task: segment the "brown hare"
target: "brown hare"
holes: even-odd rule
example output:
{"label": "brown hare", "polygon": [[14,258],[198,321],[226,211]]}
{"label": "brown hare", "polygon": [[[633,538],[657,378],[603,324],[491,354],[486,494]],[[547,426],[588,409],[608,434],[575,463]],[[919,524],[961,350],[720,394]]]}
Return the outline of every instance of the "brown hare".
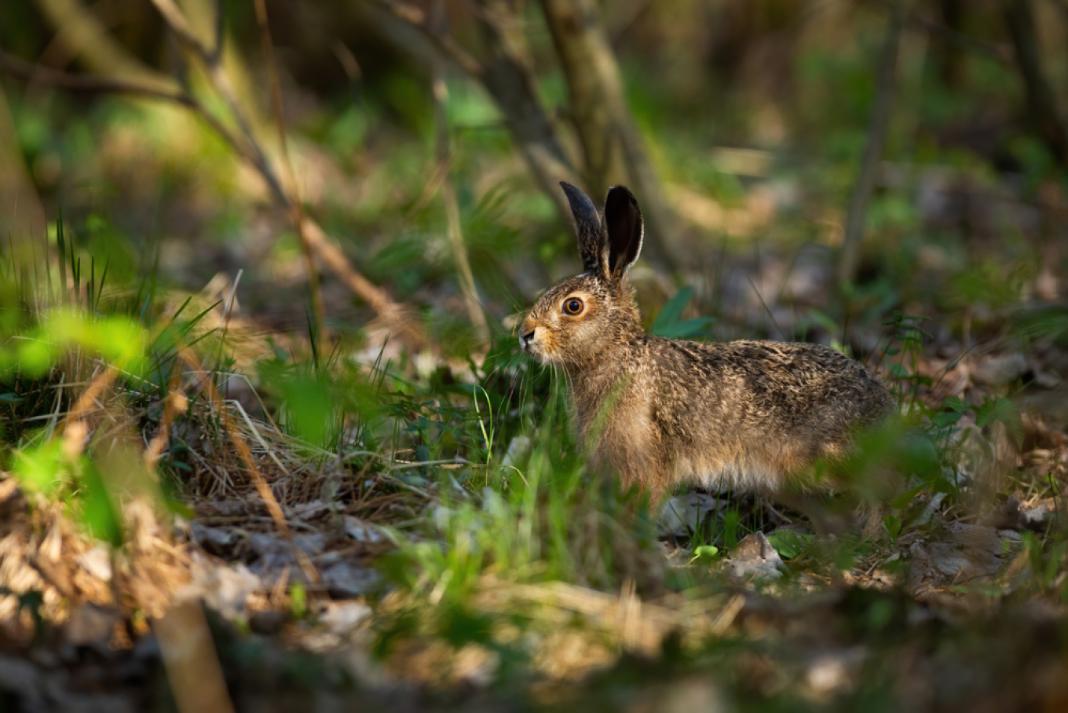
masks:
{"label": "brown hare", "polygon": [[626,272],[639,256],[643,239],[643,220],[635,197],[621,185],[608,191],[602,216],[588,196],[570,184],[562,182],[574,219],[584,271],[546,290],[520,325],[520,346],[542,362],[559,366],[567,375],[580,434],[595,467],[612,469],[628,484],[638,484],[658,500],[683,483],[761,491],[776,491],[818,458],[840,455],[850,444],[852,432],[889,414],[894,405],[888,391],[861,364],[827,347],[813,344],[744,340],[712,344],[646,335]]}

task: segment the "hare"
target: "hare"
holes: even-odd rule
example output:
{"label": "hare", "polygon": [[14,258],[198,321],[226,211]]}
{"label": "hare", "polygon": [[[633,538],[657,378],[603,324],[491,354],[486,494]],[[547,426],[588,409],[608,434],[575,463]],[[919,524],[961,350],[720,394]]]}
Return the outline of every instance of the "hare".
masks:
{"label": "hare", "polygon": [[717,489],[728,487],[767,493],[779,490],[818,458],[844,454],[855,430],[883,419],[894,408],[888,391],[861,364],[829,348],[814,344],[745,340],[715,343],[660,338],[644,333],[633,291],[625,277],[640,254],[643,240],[643,221],[637,201],[628,189],[619,185],[608,191],[602,216],[586,193],[567,183],[561,183],[572,211],[584,272],[554,285],[543,294],[520,325],[520,347],[543,363],[559,366],[567,375],[580,435],[594,467],[614,470],[627,485],[638,485],[660,500],[676,486],[686,483]]}

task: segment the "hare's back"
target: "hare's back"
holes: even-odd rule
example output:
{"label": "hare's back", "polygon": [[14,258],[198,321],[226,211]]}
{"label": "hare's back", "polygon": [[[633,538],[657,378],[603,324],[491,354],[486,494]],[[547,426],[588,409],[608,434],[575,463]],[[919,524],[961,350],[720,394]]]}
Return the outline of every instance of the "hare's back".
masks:
{"label": "hare's back", "polygon": [[826,427],[836,425],[842,428],[875,421],[890,411],[891,399],[883,385],[860,363],[830,348],[815,344],[749,340],[740,340],[724,343],[664,342],[661,346],[674,353],[666,358],[680,374],[678,378],[687,383],[691,397],[701,392],[703,402],[748,418],[773,420],[787,426],[818,420]]}
{"label": "hare's back", "polygon": [[791,421],[820,418],[845,427],[872,422],[890,412],[891,400],[885,388],[863,365],[833,349],[817,344],[742,340],[723,345],[744,380],[752,398],[770,412]]}

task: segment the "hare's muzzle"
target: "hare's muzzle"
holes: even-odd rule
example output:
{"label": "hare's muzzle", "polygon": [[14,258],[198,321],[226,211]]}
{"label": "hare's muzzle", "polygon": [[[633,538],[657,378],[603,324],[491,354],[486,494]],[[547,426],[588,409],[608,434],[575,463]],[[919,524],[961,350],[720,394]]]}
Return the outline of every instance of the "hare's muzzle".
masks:
{"label": "hare's muzzle", "polygon": [[522,351],[529,351],[536,335],[536,324],[529,315],[520,323],[519,332],[519,340]]}
{"label": "hare's muzzle", "polygon": [[530,346],[534,339],[536,330],[533,328],[520,335],[520,342],[521,348],[525,351],[529,351]]}

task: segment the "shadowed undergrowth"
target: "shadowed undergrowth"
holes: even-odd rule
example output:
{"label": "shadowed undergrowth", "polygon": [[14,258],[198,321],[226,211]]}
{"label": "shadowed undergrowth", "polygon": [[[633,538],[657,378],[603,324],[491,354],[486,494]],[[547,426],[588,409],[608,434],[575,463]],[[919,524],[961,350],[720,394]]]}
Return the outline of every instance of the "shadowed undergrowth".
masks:
{"label": "shadowed undergrowth", "polygon": [[[93,267],[86,282],[58,224],[54,239],[67,274],[36,282],[21,281],[14,257],[6,263],[4,326],[5,508],[12,513],[3,542],[6,575],[25,569],[3,599],[8,630],[28,647],[70,630],[90,606],[111,618],[97,636],[117,652],[149,633],[175,600],[198,596],[222,616],[214,637],[227,672],[236,631],[287,632],[288,650],[359,651],[388,675],[447,691],[462,683],[498,692],[556,681],[555,692],[534,697],[550,707],[613,688],[636,661],[646,661],[700,700],[734,700],[755,691],[764,702],[853,705],[892,694],[909,701],[920,695],[900,683],[918,674],[909,663],[886,669],[887,658],[918,657],[936,668],[946,646],[981,669],[1002,659],[983,655],[981,642],[1009,620],[1049,621],[1065,592],[1060,567],[1068,547],[1058,523],[1059,476],[1041,465],[1064,441],[1037,416],[1021,412],[1013,393],[990,385],[968,399],[935,396],[961,360],[936,367],[911,323],[892,324],[884,369],[901,397],[904,418],[860,436],[855,454],[817,467],[811,477],[833,482],[838,495],[816,497],[804,516],[762,498],[698,492],[676,499],[666,521],[645,499],[587,471],[570,429],[563,382],[517,355],[508,334],[499,336],[483,365],[391,355],[388,345],[354,359],[338,344],[330,354],[275,343],[241,372],[241,322],[225,299],[199,307],[152,293],[151,283],[111,284]],[[366,669],[342,667],[327,688],[329,697],[366,684]],[[670,304],[655,323],[670,331],[682,312]]]}
{"label": "shadowed undergrowth", "polygon": [[[1055,98],[1065,75],[1059,3],[900,3],[822,3],[476,3],[480,12],[433,11],[435,3],[222,3],[212,26],[209,2],[155,0],[158,12],[114,14],[114,3],[72,4],[60,19],[45,0],[14,6],[0,29],[0,148],[5,158],[0,247],[0,708],[218,709],[575,710],[1063,709],[1065,657],[1068,311],[1064,302],[1066,185]],[[636,189],[650,225],[641,260],[630,273],[650,333],[691,339],[767,338],[821,342],[872,365],[900,404],[898,417],[857,437],[857,450],[805,473],[809,487],[775,495],[680,489],[664,509],[589,468],[573,432],[564,377],[519,354],[513,330],[539,290],[577,269],[573,237],[558,214],[557,180],[577,182],[596,195],[617,181]],[[147,94],[94,52],[95,41],[174,95]],[[605,16],[572,23],[567,13],[586,4]],[[602,59],[577,74],[576,46]]]}

